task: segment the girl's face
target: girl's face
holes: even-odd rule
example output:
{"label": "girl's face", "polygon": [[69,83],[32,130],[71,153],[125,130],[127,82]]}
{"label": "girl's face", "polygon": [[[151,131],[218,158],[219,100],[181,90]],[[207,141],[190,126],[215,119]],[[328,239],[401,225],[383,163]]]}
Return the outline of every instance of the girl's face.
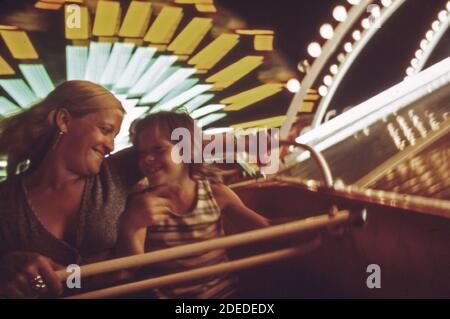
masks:
{"label": "girl's face", "polygon": [[137,139],[137,147],[139,155],[139,167],[141,171],[147,178],[151,186],[155,186],[170,183],[176,181],[188,176],[188,169],[187,164],[175,162],[172,158],[172,154],[179,154],[174,148],[176,147],[165,135],[160,133],[159,129],[154,127],[148,127],[141,131]]}

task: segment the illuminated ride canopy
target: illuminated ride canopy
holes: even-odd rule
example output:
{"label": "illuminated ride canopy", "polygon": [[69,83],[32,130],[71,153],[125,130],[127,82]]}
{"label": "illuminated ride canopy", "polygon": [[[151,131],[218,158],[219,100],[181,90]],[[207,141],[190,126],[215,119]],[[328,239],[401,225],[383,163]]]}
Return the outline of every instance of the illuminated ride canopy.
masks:
{"label": "illuminated ride canopy", "polygon": [[[223,13],[210,1],[118,1],[62,1],[38,1],[6,16],[0,24],[0,33],[3,41],[0,53],[0,116],[7,117],[29,107],[44,97],[62,81],[79,79],[88,80],[102,85],[110,90],[122,101],[127,113],[121,131],[116,140],[116,151],[128,145],[128,129],[132,121],[146,113],[164,110],[181,110],[189,112],[202,128],[227,126],[242,128],[257,126],[278,127],[284,119],[283,108],[271,116],[259,115],[258,108],[268,108],[263,103],[286,105],[291,95],[285,87],[287,79],[294,74],[273,49],[274,32],[270,30],[249,29],[243,21]],[[250,120],[242,122],[241,113],[251,106],[256,107],[251,114],[245,114],[242,118]]]}

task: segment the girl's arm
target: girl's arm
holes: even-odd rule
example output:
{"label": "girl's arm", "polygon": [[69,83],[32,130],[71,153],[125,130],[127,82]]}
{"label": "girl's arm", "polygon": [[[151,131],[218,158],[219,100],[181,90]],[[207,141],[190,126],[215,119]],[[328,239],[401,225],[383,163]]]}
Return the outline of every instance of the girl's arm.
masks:
{"label": "girl's arm", "polygon": [[141,254],[145,253],[145,240],[147,232],[147,228],[143,227],[143,228],[132,231],[127,230],[124,226],[119,231],[117,244],[116,248],[116,252],[118,256],[125,256]]}
{"label": "girl's arm", "polygon": [[164,214],[169,210],[173,210],[172,203],[166,198],[160,197],[161,190],[157,190],[150,192],[143,192],[131,195],[129,198],[125,212],[123,213],[119,222],[119,233],[116,251],[121,256],[140,254],[145,253],[145,241],[147,233],[147,227],[154,223],[155,218]]}
{"label": "girl's arm", "polygon": [[215,198],[223,212],[224,216],[228,217],[234,225],[239,225],[243,232],[244,231],[270,226],[271,224],[270,220],[247,207],[238,196],[237,194],[224,184],[213,184],[212,188]]}

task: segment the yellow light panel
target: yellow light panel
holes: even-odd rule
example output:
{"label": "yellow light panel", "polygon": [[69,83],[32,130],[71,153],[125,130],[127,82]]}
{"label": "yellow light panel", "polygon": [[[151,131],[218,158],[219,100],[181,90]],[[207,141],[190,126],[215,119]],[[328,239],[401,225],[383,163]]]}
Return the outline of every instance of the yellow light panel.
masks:
{"label": "yellow light panel", "polygon": [[178,4],[188,4],[205,5],[214,5],[214,0],[175,0],[174,2]]}
{"label": "yellow light panel", "polygon": [[62,7],[62,3],[55,3],[39,1],[35,3],[34,7],[39,9],[52,10],[58,10]]}
{"label": "yellow light panel", "polygon": [[93,35],[98,36],[113,36],[117,34],[119,24],[120,20],[120,16],[121,12],[120,3],[113,1],[98,1],[95,17],[93,29]]}
{"label": "yellow light panel", "polygon": [[177,60],[180,61],[187,61],[189,58],[189,56],[187,55],[177,55]]}
{"label": "yellow light panel", "polygon": [[192,19],[189,23],[180,33],[173,41],[169,46],[168,50],[180,55],[189,55],[195,50],[207,33],[213,26],[213,20],[210,18],[197,18]]}
{"label": "yellow light panel", "polygon": [[239,29],[235,31],[237,34],[246,35],[274,35],[274,31],[270,30],[254,29]]}
{"label": "yellow light panel", "polygon": [[230,127],[237,129],[258,128],[271,128],[280,127],[284,121],[286,117],[285,115],[280,115],[282,116],[277,116],[269,118],[241,123],[232,125]]}
{"label": "yellow light panel", "polygon": [[136,45],[137,46],[142,46],[143,42],[143,39],[135,38],[124,38],[123,42],[126,43],[132,43]]}
{"label": "yellow light panel", "polygon": [[272,35],[256,35],[254,39],[254,49],[257,51],[273,51],[273,46],[274,36]]}
{"label": "yellow light panel", "polygon": [[16,30],[19,28],[15,26],[5,25],[1,25],[0,23],[0,30]]}
{"label": "yellow light panel", "polygon": [[195,4],[197,11],[207,13],[213,13],[217,12],[217,8],[212,4]]}
{"label": "yellow light panel", "polygon": [[208,70],[215,66],[215,65],[239,43],[240,36],[233,34],[222,34],[216,39],[194,56],[188,63],[195,66],[198,70]]}
{"label": "yellow light panel", "polygon": [[156,44],[152,44],[148,46],[158,49],[156,50],[158,51],[165,51],[167,49],[167,45],[162,44],[160,45]]}
{"label": "yellow light panel", "polygon": [[16,59],[38,59],[39,57],[28,36],[25,31],[0,30],[0,33],[12,55]]}
{"label": "yellow light panel", "polygon": [[307,102],[303,101],[299,109],[299,112],[305,112],[309,113],[313,111],[314,107],[314,102]]}
{"label": "yellow light panel", "polygon": [[169,44],[183,16],[183,12],[182,8],[174,7],[164,7],[159,14],[149,29],[147,33],[144,38],[145,41],[156,44]]}
{"label": "yellow light panel", "polygon": [[[65,35],[66,39],[73,40],[85,40],[89,39],[90,33],[90,18],[87,7],[80,7],[80,12],[79,21],[75,20],[79,18],[75,16],[73,12],[69,9],[69,5],[65,5]],[[77,22],[80,23],[79,27],[72,25]]]}
{"label": "yellow light panel", "polygon": [[125,17],[119,32],[119,36],[124,37],[143,37],[148,27],[150,21],[151,13],[151,3],[149,2],[132,1],[128,9]]}
{"label": "yellow light panel", "polygon": [[262,64],[264,58],[261,56],[247,56],[218,72],[205,80],[209,83],[214,83],[212,90],[220,90],[228,87],[243,77],[248,74]]}
{"label": "yellow light panel", "polygon": [[305,96],[305,100],[314,101],[318,100],[320,97],[319,95],[315,94],[308,94]]}
{"label": "yellow light panel", "polygon": [[7,62],[1,55],[0,58],[0,75],[11,75],[15,74],[15,72]]}
{"label": "yellow light panel", "polygon": [[223,109],[226,111],[237,111],[242,109],[255,103],[271,96],[283,90],[284,85],[279,83],[273,83],[269,84],[265,84],[244,92],[238,94],[220,101],[221,104],[230,104]]}

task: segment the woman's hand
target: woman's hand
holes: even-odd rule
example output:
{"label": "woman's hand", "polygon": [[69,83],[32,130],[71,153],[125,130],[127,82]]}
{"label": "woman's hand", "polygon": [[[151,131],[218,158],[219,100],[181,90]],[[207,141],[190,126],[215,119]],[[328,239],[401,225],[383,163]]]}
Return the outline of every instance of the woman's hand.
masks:
{"label": "woman's hand", "polygon": [[[41,295],[60,296],[63,292],[63,287],[61,282],[54,271],[64,269],[64,266],[58,264],[49,258],[36,253],[24,252],[13,252],[3,255],[0,259],[0,295],[10,298],[32,298]],[[40,282],[43,287],[38,289],[35,284]]]}

